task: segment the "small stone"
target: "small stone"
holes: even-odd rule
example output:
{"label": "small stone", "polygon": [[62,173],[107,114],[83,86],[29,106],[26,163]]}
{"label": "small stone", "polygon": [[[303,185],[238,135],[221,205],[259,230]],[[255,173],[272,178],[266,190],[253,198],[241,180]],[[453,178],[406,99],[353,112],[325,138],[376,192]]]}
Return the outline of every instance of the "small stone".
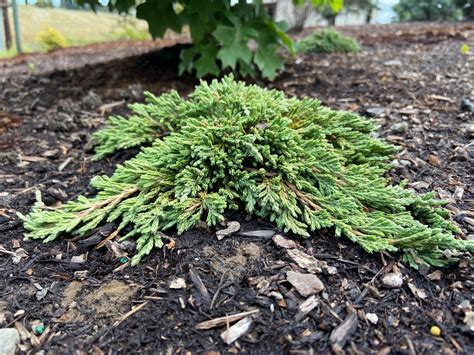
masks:
{"label": "small stone", "polygon": [[442,275],[441,271],[437,270],[427,275],[427,278],[432,281],[440,281]]}
{"label": "small stone", "polygon": [[329,275],[334,275],[338,273],[338,269],[336,267],[332,266],[328,266],[324,268],[325,272]]}
{"label": "small stone", "polygon": [[289,271],[287,274],[287,281],[291,283],[295,288],[303,297],[307,297],[320,292],[324,290],[325,288],[323,284],[320,279],[316,276],[312,274],[306,274]]}
{"label": "small stone", "polygon": [[349,298],[350,296],[351,300],[353,300],[357,299],[360,295],[361,294],[360,290],[356,288],[353,288],[349,290]]}
{"label": "small stone", "polygon": [[467,311],[471,311],[472,309],[472,307],[469,300],[465,299],[460,303],[458,307],[462,310],[466,312]]}
{"label": "small stone", "polygon": [[465,111],[474,112],[474,102],[473,102],[466,98],[463,98],[461,102],[461,110]]}
{"label": "small stone", "polygon": [[181,289],[186,288],[186,283],[184,279],[182,278],[177,278],[173,280],[172,280],[169,285],[169,288],[174,289]]}
{"label": "small stone", "polygon": [[4,328],[0,330],[0,355],[15,355],[17,345],[20,341],[20,336],[18,331],[14,328]]}
{"label": "small stone", "polygon": [[74,263],[83,263],[85,262],[87,258],[86,254],[82,254],[80,255],[74,256],[71,258],[71,262]]}
{"label": "small stone", "polygon": [[391,288],[398,288],[402,286],[403,285],[403,281],[402,274],[398,272],[392,272],[394,273],[389,273],[385,275],[382,279],[382,282],[386,287]]}
{"label": "small stone", "polygon": [[366,316],[367,320],[371,323],[375,325],[377,324],[379,319],[377,315],[374,313],[367,313]]}
{"label": "small stone", "polygon": [[470,333],[474,333],[474,311],[468,311],[465,313],[464,322],[466,326],[465,327]]}
{"label": "small stone", "polygon": [[404,133],[408,130],[409,126],[407,122],[397,122],[390,126],[389,131],[393,133],[397,133],[400,134]]}
{"label": "small stone", "polygon": [[439,337],[441,334],[441,329],[437,326],[432,326],[430,329],[430,334],[434,336]]}
{"label": "small stone", "polygon": [[272,239],[275,244],[279,247],[281,248],[288,249],[297,248],[297,243],[292,240],[286,238],[279,234],[275,234]]}
{"label": "small stone", "polygon": [[470,138],[474,136],[474,124],[470,123],[466,123],[468,124],[462,124],[461,126],[464,133]]}
{"label": "small stone", "polygon": [[74,279],[83,280],[87,278],[88,274],[88,270],[82,270],[78,271],[75,271],[74,274]]}

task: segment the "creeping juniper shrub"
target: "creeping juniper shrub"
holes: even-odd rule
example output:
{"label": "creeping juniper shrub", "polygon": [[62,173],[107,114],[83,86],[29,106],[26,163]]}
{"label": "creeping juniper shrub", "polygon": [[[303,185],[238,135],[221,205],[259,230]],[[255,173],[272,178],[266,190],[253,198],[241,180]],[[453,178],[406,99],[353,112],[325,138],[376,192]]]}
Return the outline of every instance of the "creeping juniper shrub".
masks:
{"label": "creeping juniper shrub", "polygon": [[386,163],[397,149],[372,136],[374,122],[351,113],[331,110],[314,99],[288,98],[281,92],[235,82],[231,76],[208,84],[202,81],[186,101],[174,91],[157,97],[148,92],[146,103],[130,105],[133,113],[129,118],[111,117],[106,127],[95,134],[97,158],[132,146],[145,146],[137,156],[118,166],[112,176],[97,176],[90,183],[98,192],[92,197],[81,196],[57,208],[47,208],[39,202],[28,216],[21,216],[29,237],[52,241],[61,235],[74,234],[82,236],[99,226],[114,221],[118,224],[116,232],[122,239],[133,238],[137,240],[137,251],[131,262],[136,264],[154,248],[163,246],[160,232],[175,228],[179,234],[196,226],[200,220],[212,226],[223,220],[226,211],[240,209],[251,215],[273,221],[280,230],[305,237],[322,228],[330,228],[336,236],[344,236],[361,245],[367,252],[402,251],[404,260],[416,268],[421,262],[442,267],[454,259],[446,257],[445,250],[450,250],[452,256],[461,251],[474,251],[474,243],[456,239],[457,228],[448,220],[448,212],[431,194],[417,195],[400,184],[393,184],[383,175],[391,167]]}
{"label": "creeping juniper shrub", "polygon": [[300,40],[297,45],[299,51],[303,53],[326,53],[341,52],[345,53],[352,52],[356,52],[360,51],[360,47],[356,40],[350,37],[345,36],[332,29],[324,29],[320,30],[317,30],[310,35]]}

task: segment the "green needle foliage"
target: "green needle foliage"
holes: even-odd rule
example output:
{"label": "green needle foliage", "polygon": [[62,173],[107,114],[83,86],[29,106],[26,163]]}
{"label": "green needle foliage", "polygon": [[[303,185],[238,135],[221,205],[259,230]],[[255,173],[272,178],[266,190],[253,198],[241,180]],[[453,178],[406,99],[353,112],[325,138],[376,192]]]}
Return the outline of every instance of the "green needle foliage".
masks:
{"label": "green needle foliage", "polygon": [[345,36],[334,30],[327,28],[329,29],[316,30],[310,35],[304,38],[298,42],[298,48],[301,53],[326,53],[341,52],[343,53],[356,52],[360,51],[360,47],[356,40],[350,37]]}
{"label": "green needle foliage", "polygon": [[240,209],[251,215],[273,221],[279,229],[306,237],[313,231],[331,227],[335,236],[344,236],[371,252],[403,250],[405,260],[415,267],[422,263],[441,266],[453,260],[445,257],[447,248],[453,256],[460,251],[474,251],[474,243],[455,239],[456,228],[448,220],[448,213],[432,195],[417,195],[400,185],[393,185],[383,175],[390,167],[386,162],[397,149],[372,136],[375,127],[373,122],[348,112],[335,111],[322,106],[319,100],[288,98],[281,92],[235,82],[231,76],[209,84],[202,82],[186,100],[173,92],[156,97],[147,93],[147,103],[131,105],[133,115],[129,118],[111,117],[107,127],[95,134],[98,158],[123,148],[146,145],[137,156],[118,166],[113,176],[96,176],[91,183],[98,193],[93,197],[81,197],[52,210],[39,203],[28,216],[22,216],[29,237],[52,241],[61,235],[70,233],[83,236],[107,222],[115,222],[122,239],[137,238],[137,252],[133,259],[134,265],[154,248],[163,246],[162,232],[175,227],[180,234],[195,227],[200,220],[212,226],[223,220],[226,211]]}

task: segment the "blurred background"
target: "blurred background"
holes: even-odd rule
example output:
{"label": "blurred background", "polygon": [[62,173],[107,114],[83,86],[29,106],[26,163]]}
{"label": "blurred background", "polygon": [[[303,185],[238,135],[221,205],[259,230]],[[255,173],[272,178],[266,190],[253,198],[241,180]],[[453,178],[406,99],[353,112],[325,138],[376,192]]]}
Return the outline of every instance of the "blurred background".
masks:
{"label": "blurred background", "polygon": [[[107,1],[102,0],[103,7],[98,7],[94,13],[87,4],[85,7],[80,6],[73,0],[16,0],[18,31],[21,51],[26,53],[53,50],[61,47],[78,46],[101,42],[124,40],[146,40],[151,38],[148,32],[146,22],[135,18],[134,14],[124,15],[109,12],[106,6]],[[276,21],[286,21],[291,31],[297,32],[306,27],[375,24],[410,21],[473,21],[474,0],[356,0],[345,0],[343,10],[338,13],[333,13],[330,8],[317,10],[307,1],[304,7],[295,7],[292,0],[263,0]],[[15,56],[18,52],[15,39],[15,14],[13,10],[14,0],[0,0],[2,11],[0,18],[0,58]]]}

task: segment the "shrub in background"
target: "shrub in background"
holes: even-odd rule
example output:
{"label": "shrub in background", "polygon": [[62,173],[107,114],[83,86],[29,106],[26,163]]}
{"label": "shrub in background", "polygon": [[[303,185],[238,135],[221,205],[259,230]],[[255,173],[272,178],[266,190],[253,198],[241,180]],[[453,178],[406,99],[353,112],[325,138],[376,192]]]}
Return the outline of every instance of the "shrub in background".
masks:
{"label": "shrub in background", "polygon": [[351,52],[356,52],[360,51],[360,47],[356,40],[350,37],[345,36],[332,29],[328,28],[329,29],[322,29],[314,31],[312,34],[300,40],[297,45],[299,51],[303,53],[325,53],[342,52],[346,53]]}
{"label": "shrub in background", "polygon": [[42,48],[47,51],[51,51],[59,48],[63,48],[67,46],[67,42],[65,38],[56,30],[50,26],[46,26],[44,30],[39,33],[37,39]]}
{"label": "shrub in background", "polygon": [[312,231],[328,228],[337,236],[345,236],[369,252],[390,251],[403,251],[405,260],[415,267],[423,263],[440,266],[448,264],[459,251],[474,251],[474,241],[457,240],[453,235],[459,230],[449,222],[449,212],[431,194],[417,195],[400,184],[394,184],[384,175],[390,166],[386,163],[397,149],[372,136],[375,126],[373,122],[348,112],[334,111],[321,105],[319,100],[288,98],[281,92],[235,82],[231,76],[220,81],[202,82],[186,101],[175,91],[156,97],[148,93],[146,103],[131,105],[133,113],[130,118],[111,117],[106,128],[95,133],[97,159],[121,149],[136,146],[147,146],[135,157],[118,166],[112,176],[97,176],[90,183],[98,192],[92,197],[81,196],[57,208],[47,208],[40,200],[28,216],[21,216],[29,237],[50,241],[71,233],[84,236],[105,223],[116,223],[115,235],[137,239],[137,252],[132,261],[134,265],[154,248],[163,246],[162,232],[175,228],[178,234],[193,228],[202,220],[211,227],[224,220],[226,211],[239,209],[250,215],[271,220],[281,230],[308,237]]}
{"label": "shrub in background", "polygon": [[125,24],[121,30],[116,33],[116,38],[119,40],[138,40],[140,41],[147,40],[151,39],[149,32],[137,28],[132,24]]}

